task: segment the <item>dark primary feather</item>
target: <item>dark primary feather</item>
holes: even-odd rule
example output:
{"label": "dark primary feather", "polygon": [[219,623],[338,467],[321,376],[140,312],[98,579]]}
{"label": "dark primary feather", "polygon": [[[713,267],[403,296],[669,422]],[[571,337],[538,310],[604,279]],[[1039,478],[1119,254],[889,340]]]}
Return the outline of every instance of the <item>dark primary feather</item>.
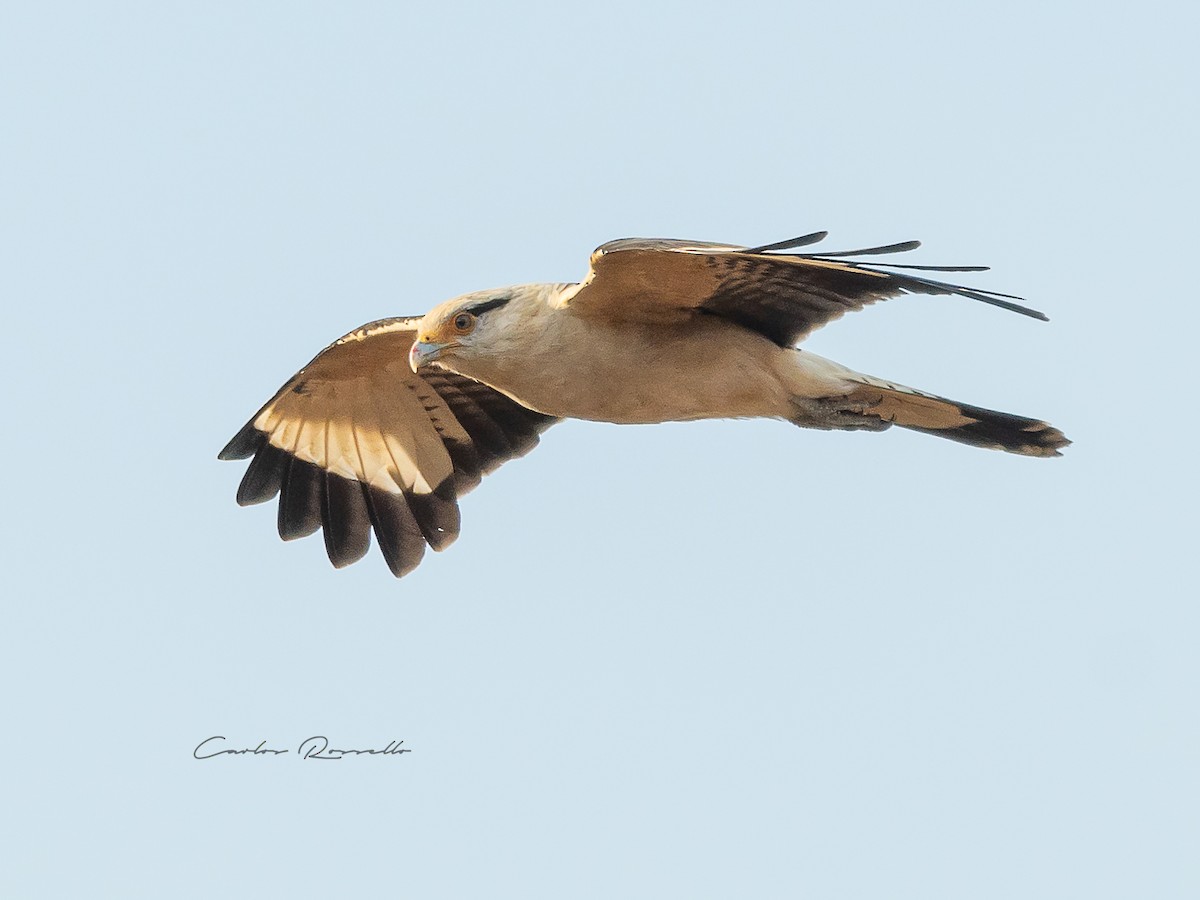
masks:
{"label": "dark primary feather", "polygon": [[322,471],[312,464],[288,455],[289,466],[282,488],[278,510],[277,527],[280,537],[284,540],[293,540],[313,534],[321,527],[322,521],[324,482]]}
{"label": "dark primary feather", "polygon": [[373,487],[364,486],[368,510],[380,549],[391,572],[397,577],[407,574],[419,565],[425,552],[426,540],[405,498]]}
{"label": "dark primary feather", "polygon": [[366,554],[370,546],[371,523],[361,482],[326,471],[325,476],[324,509],[323,522],[327,555],[335,567],[343,567],[359,560]]}
{"label": "dark primary feather", "polygon": [[[861,264],[845,258],[856,256],[892,254],[914,250],[921,246],[920,241],[910,240],[891,244],[854,250],[804,254],[772,254],[812,260],[845,260],[846,264],[865,271],[884,274],[894,279],[901,292],[932,294],[954,294],[1044,321],[1049,321],[1044,313],[1010,301],[1024,300],[1019,296],[981,289],[974,289],[916,276],[907,276],[886,271],[888,269],[898,269],[949,272],[988,271],[988,266],[946,266],[899,264],[887,262]],[[763,250],[779,250],[801,245],[786,241],[743,252],[766,255]],[[815,243],[827,236],[828,232],[816,232],[805,237],[807,244]]]}
{"label": "dark primary feather", "polygon": [[748,249],[744,252],[756,254],[774,251],[792,249],[818,243],[828,236],[828,231],[819,231],[782,241]]}
{"label": "dark primary feather", "polygon": [[846,251],[825,252],[818,255],[796,254],[806,258],[824,258],[845,257],[867,255],[883,255],[910,251],[918,248],[922,245],[916,239],[892,244]]}
{"label": "dark primary feather", "polygon": [[879,262],[874,265],[902,269],[947,272],[979,272],[991,270],[989,266],[968,265],[954,266],[900,264],[885,262]]}
{"label": "dark primary feather", "polygon": [[407,497],[408,504],[423,537],[435,551],[440,551],[451,544],[459,533],[461,523],[455,484],[447,481],[437,487],[431,494],[412,494]]}
{"label": "dark primary feather", "polygon": [[253,427],[252,423],[247,423],[225,446],[218,455],[219,460],[235,460],[248,458],[255,454],[262,442],[262,435]]}
{"label": "dark primary feather", "polygon": [[920,245],[914,240],[856,250],[824,253],[782,253],[778,251],[814,243],[823,232],[799,238],[732,253],[714,253],[706,258],[717,273],[717,287],[699,309],[760,333],[782,346],[792,346],[810,331],[848,312],[880,300],[904,294],[955,294],[1045,321],[1045,314],[1015,302],[1023,298],[988,290],[971,288],[889,269],[932,271],[981,271],[987,267],[916,266],[879,262],[868,265],[845,257],[905,252]]}
{"label": "dark primary feather", "polygon": [[[532,411],[484,385],[443,369],[415,375],[406,367],[407,352],[415,334],[416,319],[390,319],[367,324],[324,350],[282,388],[221,450],[219,459],[252,459],[236,494],[240,505],[262,503],[279,494],[277,529],[284,541],[304,537],[322,528],[328,557],[338,567],[355,562],[369,551],[372,529],[389,569],[399,578],[421,562],[427,545],[438,551],[453,542],[461,527],[457,498],[478,484],[482,475],[537,445],[540,433],[558,420]],[[295,422],[350,418],[365,429],[380,427],[403,395],[415,397],[424,413],[397,425],[393,438],[405,441],[411,428],[439,437],[454,471],[429,493],[394,493],[327,470],[275,446],[253,424],[266,409],[287,410],[284,417]]]}
{"label": "dark primary feather", "polygon": [[260,444],[239,486],[237,497],[238,504],[244,506],[268,501],[279,492],[287,465],[288,455],[263,440]]}

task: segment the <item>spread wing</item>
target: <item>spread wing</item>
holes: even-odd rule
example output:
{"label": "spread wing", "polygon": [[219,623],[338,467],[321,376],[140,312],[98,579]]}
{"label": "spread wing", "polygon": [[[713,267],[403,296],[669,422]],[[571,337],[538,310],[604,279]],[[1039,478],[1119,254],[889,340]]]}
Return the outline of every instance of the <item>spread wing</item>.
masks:
{"label": "spread wing", "polygon": [[567,294],[561,304],[577,315],[660,325],[681,324],[698,315],[715,315],[762,334],[779,345],[789,347],[820,326],[871,303],[904,294],[956,294],[1044,320],[1044,314],[1010,301],[1022,298],[945,283],[920,275],[889,271],[879,268],[946,272],[986,270],[979,266],[938,267],[854,262],[842,257],[881,255],[911,250],[920,245],[914,241],[850,251],[816,254],[784,252],[821,241],[827,233],[817,233],[756,248],[711,243],[656,239],[623,239],[604,244],[592,254],[590,274],[574,293]]}
{"label": "spread wing", "polygon": [[557,420],[528,409],[486,385],[441,369],[414,375],[407,362],[419,318],[395,318],[370,323],[331,344],[287,382],[218,455],[222,460],[253,457],[237,492],[240,506],[268,501],[279,493],[278,530],[284,541],[306,536],[323,527],[328,557],[338,568],[357,561],[369,550],[372,528],[389,568],[398,578],[418,566],[427,544],[440,551],[458,537],[460,521],[457,499],[506,460],[525,454],[538,443],[538,435]]}

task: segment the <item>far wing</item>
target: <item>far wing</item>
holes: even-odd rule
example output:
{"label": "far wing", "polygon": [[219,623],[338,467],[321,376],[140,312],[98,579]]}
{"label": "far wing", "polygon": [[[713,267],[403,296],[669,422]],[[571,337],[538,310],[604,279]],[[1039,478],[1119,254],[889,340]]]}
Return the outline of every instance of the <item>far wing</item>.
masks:
{"label": "far wing", "polygon": [[576,315],[660,325],[681,324],[698,315],[714,315],[760,333],[782,346],[791,346],[822,325],[873,302],[905,294],[956,294],[1044,320],[1044,314],[1010,301],[1019,298],[879,268],[936,271],[979,271],[987,267],[907,266],[883,263],[869,265],[840,257],[895,253],[916,248],[916,241],[858,250],[823,254],[781,253],[822,240],[826,233],[820,232],[758,248],[664,239],[623,239],[604,244],[592,254],[590,274],[575,292],[567,294],[561,304]]}
{"label": "far wing", "polygon": [[291,378],[218,455],[224,460],[253,457],[236,495],[239,505],[266,502],[279,493],[278,532],[286,540],[307,536],[323,526],[328,557],[338,567],[355,562],[368,552],[372,528],[389,568],[398,578],[418,566],[427,544],[440,551],[458,537],[460,521],[457,499],[505,461],[528,452],[556,419],[532,411],[482,383],[441,369],[414,375],[407,362],[419,318],[397,318],[372,322],[334,342]]}

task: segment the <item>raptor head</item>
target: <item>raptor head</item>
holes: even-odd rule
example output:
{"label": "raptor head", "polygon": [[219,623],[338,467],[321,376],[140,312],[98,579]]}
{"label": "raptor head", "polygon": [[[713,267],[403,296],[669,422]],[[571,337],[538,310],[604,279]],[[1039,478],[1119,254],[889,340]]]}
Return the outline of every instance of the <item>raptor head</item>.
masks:
{"label": "raptor head", "polygon": [[470,356],[482,348],[500,325],[498,312],[513,301],[517,289],[508,288],[499,290],[483,291],[461,296],[436,307],[424,316],[418,326],[417,335],[409,354],[409,363],[414,372],[427,365],[434,363],[447,366],[455,360]]}

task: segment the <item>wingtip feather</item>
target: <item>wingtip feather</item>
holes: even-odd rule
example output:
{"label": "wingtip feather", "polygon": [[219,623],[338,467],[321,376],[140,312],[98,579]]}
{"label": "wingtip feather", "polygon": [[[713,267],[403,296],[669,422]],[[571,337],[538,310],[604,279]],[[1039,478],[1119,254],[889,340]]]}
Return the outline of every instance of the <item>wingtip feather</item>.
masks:
{"label": "wingtip feather", "polygon": [[252,421],[241,428],[217,455],[218,460],[229,461],[249,458],[255,454],[266,437],[254,427]]}

